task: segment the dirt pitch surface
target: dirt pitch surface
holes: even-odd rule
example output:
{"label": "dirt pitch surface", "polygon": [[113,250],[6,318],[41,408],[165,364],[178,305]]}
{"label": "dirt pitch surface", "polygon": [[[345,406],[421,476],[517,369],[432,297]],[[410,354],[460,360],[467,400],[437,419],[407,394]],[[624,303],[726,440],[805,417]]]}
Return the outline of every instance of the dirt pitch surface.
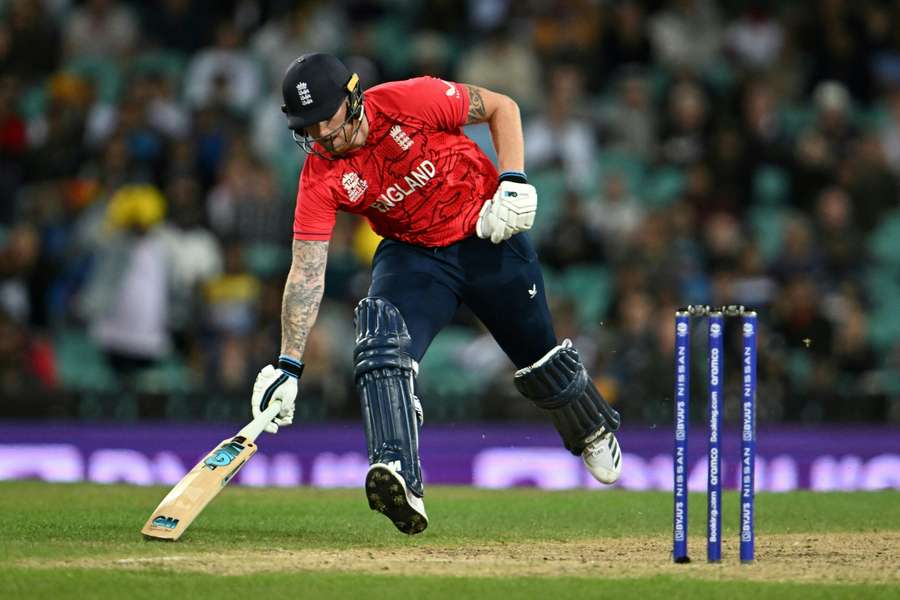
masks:
{"label": "dirt pitch surface", "polygon": [[743,565],[738,562],[737,540],[724,540],[722,564],[705,563],[705,538],[690,538],[690,546],[694,562],[680,565],[671,563],[669,541],[656,537],[613,538],[593,540],[484,544],[453,548],[425,546],[419,548],[323,550],[271,549],[232,553],[179,553],[174,545],[171,554],[158,557],[90,559],[55,561],[21,561],[22,566],[46,568],[63,567],[136,570],[153,569],[238,575],[266,572],[313,571],[454,576],[546,576],[624,578],[664,575],[710,580],[773,581],[811,583],[900,583],[900,532],[870,533],[782,534],[757,538],[755,564]]}

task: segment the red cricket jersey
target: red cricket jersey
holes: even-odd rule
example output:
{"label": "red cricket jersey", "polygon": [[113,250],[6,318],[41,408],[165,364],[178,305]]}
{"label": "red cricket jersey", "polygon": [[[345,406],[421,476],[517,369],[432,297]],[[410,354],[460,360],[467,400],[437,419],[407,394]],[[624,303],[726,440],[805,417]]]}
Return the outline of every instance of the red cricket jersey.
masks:
{"label": "red cricket jersey", "polygon": [[375,232],[384,237],[427,247],[447,246],[471,235],[484,201],[493,196],[497,186],[498,173],[492,162],[462,130],[470,108],[466,86],[431,77],[421,77],[378,85],[366,91],[364,106],[370,129],[364,146],[332,161],[310,153],[301,173],[297,196],[294,225],[294,239],[323,241],[330,239],[338,209],[367,217]]}

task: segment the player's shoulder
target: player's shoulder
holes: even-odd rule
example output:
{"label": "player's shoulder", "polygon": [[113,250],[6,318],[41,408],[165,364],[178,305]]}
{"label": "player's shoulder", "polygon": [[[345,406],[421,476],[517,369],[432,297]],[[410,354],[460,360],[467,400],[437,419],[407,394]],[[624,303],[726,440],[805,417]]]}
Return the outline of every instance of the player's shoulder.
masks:
{"label": "player's shoulder", "polygon": [[401,93],[415,87],[443,82],[444,81],[436,77],[426,75],[400,80],[389,81],[374,86],[368,89],[365,93],[370,94]]}
{"label": "player's shoulder", "polygon": [[301,170],[300,179],[301,186],[306,194],[314,194],[323,193],[327,195],[326,189],[331,179],[328,175],[334,170],[336,166],[333,161],[326,160],[314,153],[310,153],[306,158]]}
{"label": "player's shoulder", "polygon": [[430,76],[421,76],[412,78],[387,82],[374,86],[366,91],[367,100],[371,99],[380,104],[390,103],[403,104],[415,103],[420,96],[437,90],[444,91],[452,84],[436,77]]}

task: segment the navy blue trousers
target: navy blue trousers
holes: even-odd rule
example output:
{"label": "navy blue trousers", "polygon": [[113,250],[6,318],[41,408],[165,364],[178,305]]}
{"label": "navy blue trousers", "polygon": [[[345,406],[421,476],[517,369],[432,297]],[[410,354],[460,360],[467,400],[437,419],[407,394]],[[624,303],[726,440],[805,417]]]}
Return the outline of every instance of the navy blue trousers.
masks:
{"label": "navy blue trousers", "polygon": [[520,233],[498,245],[474,236],[443,248],[426,248],[386,239],[381,242],[374,257],[369,295],[383,297],[396,306],[406,322],[412,340],[411,355],[419,362],[436,334],[450,322],[460,305],[465,304],[482,322],[518,369],[531,365],[558,344],[546,300],[543,278],[535,251],[526,233]]}

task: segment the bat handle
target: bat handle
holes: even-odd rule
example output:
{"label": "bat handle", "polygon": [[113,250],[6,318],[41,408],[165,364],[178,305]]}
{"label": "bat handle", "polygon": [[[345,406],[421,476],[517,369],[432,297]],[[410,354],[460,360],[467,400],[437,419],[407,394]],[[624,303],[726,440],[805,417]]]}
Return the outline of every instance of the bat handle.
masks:
{"label": "bat handle", "polygon": [[236,434],[246,438],[250,441],[254,441],[262,432],[265,428],[278,414],[281,408],[281,400],[275,400],[263,411],[247,425]]}

